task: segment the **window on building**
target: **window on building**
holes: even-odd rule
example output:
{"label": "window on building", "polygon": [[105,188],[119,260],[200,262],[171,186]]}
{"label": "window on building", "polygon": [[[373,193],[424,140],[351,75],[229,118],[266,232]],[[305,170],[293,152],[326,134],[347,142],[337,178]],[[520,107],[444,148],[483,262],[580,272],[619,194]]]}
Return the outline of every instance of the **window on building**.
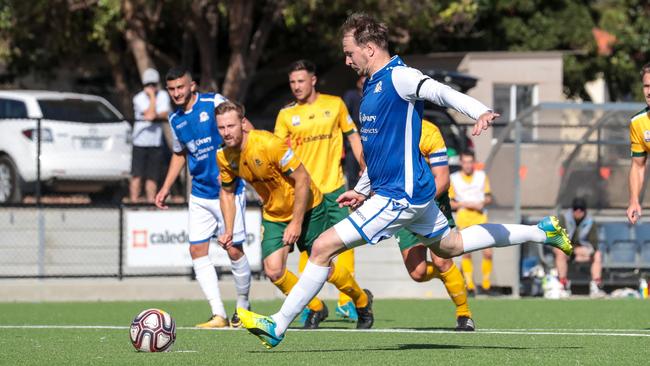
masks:
{"label": "window on building", "polygon": [[[530,107],[538,103],[537,86],[532,84],[494,84],[493,89],[493,109],[502,116],[498,119],[503,123],[507,123],[511,122],[520,114]],[[522,130],[522,141],[531,141],[537,134],[536,128],[530,126],[528,122],[526,127]],[[505,125],[495,125],[494,137],[498,137],[506,127]],[[510,134],[509,140],[514,140],[514,129]],[[535,124],[535,119],[532,119],[533,124]]]}

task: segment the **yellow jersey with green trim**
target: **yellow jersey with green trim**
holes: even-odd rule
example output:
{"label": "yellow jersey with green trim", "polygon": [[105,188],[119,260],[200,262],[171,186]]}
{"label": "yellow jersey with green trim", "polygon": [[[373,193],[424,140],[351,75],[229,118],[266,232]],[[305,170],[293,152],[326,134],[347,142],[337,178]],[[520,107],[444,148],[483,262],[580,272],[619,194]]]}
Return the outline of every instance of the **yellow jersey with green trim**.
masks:
{"label": "yellow jersey with green trim", "polygon": [[448,159],[446,146],[439,128],[431,122],[426,120],[422,120],[422,132],[419,147],[422,154],[427,160],[431,167],[442,166],[448,165]]}
{"label": "yellow jersey with green trim", "polygon": [[312,104],[299,104],[294,102],[281,110],[277,116],[274,133],[283,140],[288,140],[290,145],[305,166],[313,180],[323,193],[330,193],[344,185],[344,180],[341,162],[343,151],[343,135],[347,135],[357,132],[354,124],[342,99],[335,96],[320,93]]}
{"label": "yellow jersey with green trim", "polygon": [[630,127],[631,157],[641,157],[646,156],[649,151],[650,153],[650,107],[647,107],[631,118]]}
{"label": "yellow jersey with green trim", "polygon": [[[222,185],[227,186],[235,182],[236,177],[241,177],[252,185],[263,200],[263,218],[269,221],[278,222],[284,222],[292,220],[293,208],[295,199],[294,188],[288,176],[300,166],[301,162],[286,142],[269,132],[261,130],[253,130],[248,133],[247,143],[241,151],[222,145],[217,152],[217,163],[219,167]],[[311,193],[307,208],[313,208],[322,202],[323,196],[312,180],[310,188]]]}

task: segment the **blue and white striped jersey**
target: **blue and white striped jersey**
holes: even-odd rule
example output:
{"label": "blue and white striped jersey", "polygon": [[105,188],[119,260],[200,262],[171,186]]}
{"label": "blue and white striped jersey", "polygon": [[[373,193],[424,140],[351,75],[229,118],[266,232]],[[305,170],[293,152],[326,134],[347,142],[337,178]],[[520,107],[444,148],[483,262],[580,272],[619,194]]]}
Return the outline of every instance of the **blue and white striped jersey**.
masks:
{"label": "blue and white striped jersey", "polygon": [[435,197],[435,182],[427,162],[421,154],[419,148],[422,126],[422,113],[425,99],[442,106],[451,107],[475,119],[489,109],[480,102],[430,78],[415,69],[406,66],[398,56],[394,56],[390,62],[366,80],[359,112],[360,131],[367,170],[355,190],[366,194],[371,190],[383,196],[395,199],[405,199],[412,204],[424,204]]}
{"label": "blue and white striped jersey", "polygon": [[178,153],[187,150],[187,160],[192,180],[192,189],[191,194],[197,197],[207,199],[215,199],[219,197],[220,186],[218,182],[219,171],[216,161],[216,151],[222,141],[217,129],[214,108],[226,100],[223,96],[217,93],[199,93],[195,102],[189,111],[185,111],[181,108],[177,108],[174,112],[169,115],[169,121],[173,137],[173,150]]}

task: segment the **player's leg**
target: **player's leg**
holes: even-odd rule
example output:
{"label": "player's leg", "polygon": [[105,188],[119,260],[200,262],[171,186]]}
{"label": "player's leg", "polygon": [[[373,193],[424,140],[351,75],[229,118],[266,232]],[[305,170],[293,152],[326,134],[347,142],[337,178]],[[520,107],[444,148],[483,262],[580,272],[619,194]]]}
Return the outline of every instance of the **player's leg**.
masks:
{"label": "player's leg", "polygon": [[427,262],[427,248],[422,244],[420,242],[416,235],[404,229],[400,229],[396,234],[395,237],[400,249],[405,267],[410,277],[417,282],[425,282],[437,277],[438,272],[432,263]]}
{"label": "player's leg", "polygon": [[[227,253],[231,262],[231,269],[237,294],[236,308],[250,309],[249,296],[251,281],[251,269],[247,258],[244,252],[243,247],[246,241],[245,214],[246,203],[245,190],[245,184],[241,180],[236,191],[235,199],[236,209],[233,236],[233,246],[227,249]],[[219,200],[215,200],[212,211],[218,221],[218,233],[220,234],[224,231],[225,226],[219,203]],[[241,324],[236,310],[234,310],[231,320],[231,325],[236,328]]]}
{"label": "player's leg", "polygon": [[570,255],[572,251],[571,244],[565,230],[560,226],[556,217],[548,216],[536,225],[504,224],[486,224],[474,225],[460,231],[454,230],[437,241],[426,238],[433,243],[432,248],[436,254],[444,258],[448,258],[475,251],[493,247],[503,247],[521,244],[527,242],[537,242],[561,249],[565,254]]}
{"label": "player's leg", "polygon": [[[344,219],[349,215],[349,211],[347,207],[340,207],[336,199],[344,192],[346,187],[342,186],[332,192],[324,194],[324,198],[323,202],[326,206],[329,223],[327,227],[332,226]],[[344,292],[340,292],[336,310],[335,313],[342,318],[357,322],[358,318],[356,312],[356,308],[353,299]],[[355,272],[354,263],[354,249],[351,249],[338,255],[335,261],[336,265],[344,268],[354,277]]]}
{"label": "player's leg", "polygon": [[[369,301],[369,297],[366,292],[362,290],[352,275],[345,266],[337,265],[332,264],[330,272],[327,281],[333,284],[341,292],[346,294],[351,300],[355,313],[357,308],[367,308]],[[310,253],[314,241],[328,228],[330,221],[325,203],[323,202],[305,215],[303,230],[304,236],[299,240],[297,244],[300,250]],[[308,316],[304,327],[317,327],[319,322],[323,320]],[[372,322],[357,322],[357,327],[364,328],[368,328],[372,326]]]}
{"label": "player's leg", "polygon": [[482,277],[482,282],[481,287],[484,292],[488,292],[491,287],[491,277],[493,256],[493,252],[492,248],[487,248],[482,251],[482,257],[483,255],[481,267]]}
{"label": "player's leg", "polygon": [[460,271],[452,260],[438,257],[432,251],[431,255],[433,264],[439,277],[442,281],[452,301],[456,307],[456,331],[475,331],[475,326],[469,306],[468,301],[468,294],[464,278]]}
{"label": "player's leg", "polygon": [[212,317],[207,322],[196,325],[197,327],[210,328],[215,328],[228,326],[227,315],[221,297],[218,282],[218,278],[216,270],[208,255],[209,249],[209,240],[212,237],[217,226],[217,221],[209,208],[211,200],[206,200],[198,198],[194,196],[190,196],[189,209],[189,228],[190,252],[196,279],[209,303],[212,311]]}
{"label": "player's leg", "polygon": [[476,290],[475,285],[473,278],[473,267],[472,256],[469,252],[463,255],[461,261],[461,266],[465,281],[467,285],[467,289],[473,296]]}
{"label": "player's leg", "polygon": [[[300,279],[283,304],[279,312],[269,317],[247,312],[241,317],[245,327],[252,333],[258,336],[267,348],[275,347],[283,338],[287,327],[307,303],[311,299],[318,293],[329,276],[331,260],[338,254],[348,249],[361,245],[366,242],[374,244],[381,240],[392,236],[396,231],[413,217],[413,213],[405,202],[396,201],[376,195],[369,199],[358,209],[345,219],[323,233],[317,238],[312,247],[310,258]],[[359,321],[366,321],[373,317],[371,296],[365,309],[358,309]]]}
{"label": "player's leg", "polygon": [[[271,281],[283,294],[288,295],[294,287],[298,281],[298,277],[286,268],[286,260],[289,252],[293,250],[292,246],[284,245],[282,241],[284,231],[287,225],[287,222],[272,222],[262,219],[263,230],[262,247],[262,257],[264,265],[264,271]],[[307,304],[307,308],[315,312],[322,312],[324,308],[324,304],[321,300],[314,296]]]}

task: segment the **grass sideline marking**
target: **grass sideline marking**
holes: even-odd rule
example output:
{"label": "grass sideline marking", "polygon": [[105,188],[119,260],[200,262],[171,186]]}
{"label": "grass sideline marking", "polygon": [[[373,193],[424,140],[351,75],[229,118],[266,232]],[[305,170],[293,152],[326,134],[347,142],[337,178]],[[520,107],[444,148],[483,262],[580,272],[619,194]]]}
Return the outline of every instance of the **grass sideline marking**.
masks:
{"label": "grass sideline marking", "polygon": [[[428,330],[406,329],[391,329],[387,328],[369,329],[323,328],[316,330],[293,329],[292,327],[291,332],[328,332],[351,333],[360,333],[431,334],[492,334],[515,335],[539,335],[594,336],[629,337],[650,337],[650,330],[628,329],[485,329],[474,332],[457,332],[452,330],[436,329]],[[64,329],[91,330],[96,329],[119,330],[128,330],[128,326],[81,325],[80,325],[0,325],[0,329]],[[212,329],[205,329],[193,327],[177,327],[177,329],[182,330],[217,331],[237,331],[241,329],[228,328]]]}

